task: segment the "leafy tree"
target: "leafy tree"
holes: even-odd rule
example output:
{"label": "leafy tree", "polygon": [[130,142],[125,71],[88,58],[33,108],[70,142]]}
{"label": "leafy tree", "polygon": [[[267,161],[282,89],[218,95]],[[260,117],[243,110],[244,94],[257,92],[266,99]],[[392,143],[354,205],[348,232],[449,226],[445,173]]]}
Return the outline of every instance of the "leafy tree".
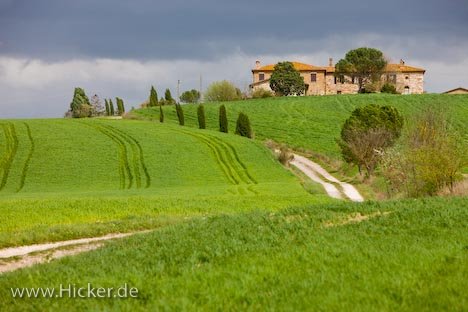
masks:
{"label": "leafy tree", "polygon": [[236,124],[236,130],[235,134],[246,137],[251,138],[253,137],[253,134],[248,116],[245,114],[241,112],[240,114],[239,112],[238,118]]}
{"label": "leafy tree", "polygon": [[200,92],[194,89],[191,89],[193,90],[183,92],[180,97],[180,100],[185,103],[197,103],[200,99]]}
{"label": "leafy tree", "polygon": [[197,109],[197,115],[198,119],[199,129],[206,129],[206,124],[205,115],[204,106],[201,104],[200,104]]}
{"label": "leafy tree", "polygon": [[110,116],[114,116],[115,114],[114,106],[112,100],[113,99],[109,99],[109,100]]}
{"label": "leafy tree", "polygon": [[365,85],[380,81],[381,76],[387,64],[385,57],[381,51],[373,48],[362,47],[357,49],[351,50],[345,55],[345,58],[340,60],[336,65],[335,75],[340,77],[345,75],[352,78],[357,79],[359,87],[359,92],[365,92]]}
{"label": "leafy tree", "polygon": [[338,142],[343,158],[346,162],[354,164],[358,166],[360,173],[363,166],[367,171],[367,177],[372,175],[385,150],[394,144],[397,138],[400,137],[403,124],[403,118],[396,108],[389,106],[380,106],[372,104],[354,110],[351,115],[345,122],[342,127],[341,134],[341,138]]}
{"label": "leafy tree", "polygon": [[165,91],[165,98],[164,105],[172,105],[176,103],[176,102],[173,98],[171,94],[170,88],[169,90],[168,87]]}
{"label": "leafy tree", "polygon": [[110,109],[109,104],[106,98],[105,100],[105,111],[107,116],[110,116]]}
{"label": "leafy tree", "polygon": [[160,123],[163,123],[164,121],[164,113],[162,107],[162,105],[159,105],[160,113],[159,119]]}
{"label": "leafy tree", "polygon": [[224,105],[221,105],[219,109],[219,122],[220,132],[228,133],[228,122],[226,109]]}
{"label": "leafy tree", "polygon": [[179,125],[184,126],[185,122],[184,119],[184,115],[182,107],[179,103],[177,103],[175,104],[177,116],[178,117]]}
{"label": "leafy tree", "polygon": [[96,93],[91,99],[92,115],[93,116],[100,116],[105,114],[105,110],[99,97]]}
{"label": "leafy tree", "polygon": [[291,62],[281,62],[276,64],[270,79],[270,87],[278,96],[299,95],[304,94],[306,90],[306,86],[304,82],[304,78],[300,75],[299,71],[296,70]]}
{"label": "leafy tree", "polygon": [[[74,89],[74,95],[72,101],[70,105],[70,109],[73,117],[78,118],[85,117],[89,117],[91,114],[91,109],[81,109],[83,105],[87,105],[87,106],[91,107],[90,102],[88,98],[85,93],[84,89],[78,87]],[[89,112],[89,116],[84,116],[84,111]]]}
{"label": "leafy tree", "polygon": [[238,93],[238,89],[231,83],[225,80],[222,81],[214,82],[207,88],[205,95],[205,99],[210,102],[221,101],[227,101],[238,100],[241,98]]}
{"label": "leafy tree", "polygon": [[154,107],[158,105],[158,96],[156,91],[154,87],[152,85],[150,92],[150,97],[148,105],[150,107]]}

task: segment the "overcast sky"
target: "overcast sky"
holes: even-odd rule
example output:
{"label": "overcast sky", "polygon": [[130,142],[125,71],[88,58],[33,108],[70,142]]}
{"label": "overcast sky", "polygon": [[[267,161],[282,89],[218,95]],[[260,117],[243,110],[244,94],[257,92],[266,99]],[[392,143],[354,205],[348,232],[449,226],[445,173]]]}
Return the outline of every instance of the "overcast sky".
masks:
{"label": "overcast sky", "polygon": [[75,86],[83,86],[89,96],[97,93],[101,98],[118,96],[124,99],[127,107],[137,106],[148,97],[150,87],[154,84],[161,96],[166,87],[176,94],[177,80],[181,79],[181,91],[198,87],[201,74],[204,88],[215,80],[228,79],[244,90],[251,81],[251,69],[257,59],[264,63],[275,63],[283,60],[300,61],[317,65],[327,65],[329,56],[339,61],[349,49],[365,46],[381,49],[387,57],[396,62],[402,57],[408,65],[426,68],[425,87],[428,92],[440,92],[460,86],[468,87],[468,0],[384,0],[335,1],[213,0],[172,1],[128,0],[0,0],[0,118],[23,117],[60,117],[68,108]]}

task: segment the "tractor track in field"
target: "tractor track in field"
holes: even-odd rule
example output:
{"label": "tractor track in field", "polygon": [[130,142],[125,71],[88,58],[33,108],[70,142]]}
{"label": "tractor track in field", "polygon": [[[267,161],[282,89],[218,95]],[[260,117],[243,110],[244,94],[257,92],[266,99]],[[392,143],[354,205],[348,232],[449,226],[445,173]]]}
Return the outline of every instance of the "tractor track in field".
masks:
{"label": "tractor track in field", "polygon": [[17,152],[18,148],[18,143],[19,143],[14,124],[12,123],[2,124],[2,127],[6,142],[5,156],[1,159],[0,168],[2,172],[2,178],[0,181],[0,191],[5,187],[7,182],[12,164]]}
{"label": "tractor track in field", "polygon": [[[207,146],[210,150],[222,172],[230,183],[234,185],[238,185],[237,191],[242,195],[248,192],[255,194],[259,193],[253,189],[253,185],[258,184],[257,182],[248,171],[246,165],[241,160],[235,148],[230,144],[214,136],[203,134],[194,133],[178,129],[176,131],[193,137]],[[245,190],[243,185],[249,185]]]}
{"label": "tractor track in field", "polygon": [[141,175],[139,171],[140,166],[141,166],[143,173],[145,177],[145,188],[148,188],[151,184],[151,178],[148,170],[144,160],[144,155],[143,150],[140,143],[135,138],[121,130],[111,126],[107,126],[108,128],[113,130],[121,135],[127,142],[131,146],[133,155],[134,162],[135,174],[139,173],[138,174],[137,187],[140,188],[141,186]]}
{"label": "tractor track in field", "polygon": [[23,123],[26,128],[28,138],[30,142],[30,147],[28,155],[23,167],[21,175],[20,184],[16,192],[20,192],[23,188],[25,184],[28,168],[29,170],[29,165],[33,155],[35,148],[35,144],[33,139],[31,130],[29,126],[25,121],[24,123]]}
{"label": "tractor track in field", "polygon": [[[118,146],[119,152],[119,165],[120,189],[130,189],[135,184],[136,188],[146,187],[147,189],[151,184],[151,177],[145,163],[143,150],[138,140],[118,128],[100,123],[93,124],[84,122],[87,125],[102,133],[113,141]],[[145,180],[143,185],[143,179]]]}

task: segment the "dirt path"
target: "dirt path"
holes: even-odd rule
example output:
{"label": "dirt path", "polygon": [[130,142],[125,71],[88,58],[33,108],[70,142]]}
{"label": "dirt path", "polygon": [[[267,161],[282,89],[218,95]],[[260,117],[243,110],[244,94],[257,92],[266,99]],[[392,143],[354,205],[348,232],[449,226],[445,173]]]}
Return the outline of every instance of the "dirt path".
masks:
{"label": "dirt path", "polygon": [[[294,159],[290,163],[300,170],[312,180],[322,185],[329,196],[334,198],[343,199],[343,197],[349,198],[351,201],[360,202],[364,201],[364,199],[357,189],[352,185],[348,183],[342,182],[335,178],[328,172],[318,164],[300,155],[294,154]],[[342,190],[341,192],[335,185],[338,184]]]}
{"label": "dirt path", "polygon": [[137,234],[151,232],[147,230],[148,231],[143,231],[128,233],[111,234],[99,237],[87,238],[33,245],[7,248],[0,250],[0,273],[7,272],[41,263],[48,262],[54,259],[60,258],[65,256],[78,254],[87,251],[96,249],[102,246],[104,241],[122,238]]}

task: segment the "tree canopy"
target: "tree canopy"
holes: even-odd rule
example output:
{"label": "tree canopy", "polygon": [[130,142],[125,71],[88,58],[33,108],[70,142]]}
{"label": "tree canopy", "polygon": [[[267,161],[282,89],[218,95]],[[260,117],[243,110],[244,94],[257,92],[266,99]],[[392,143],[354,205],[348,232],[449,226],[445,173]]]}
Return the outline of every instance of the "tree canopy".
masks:
{"label": "tree canopy", "polygon": [[403,118],[396,108],[389,106],[380,106],[372,104],[364,107],[356,108],[342,126],[341,137],[338,143],[341,149],[343,158],[346,162],[354,164],[358,166],[360,171],[363,166],[367,171],[369,177],[373,172],[379,161],[385,149],[393,145],[398,137],[400,137],[403,124]]}
{"label": "tree canopy", "polygon": [[194,89],[191,89],[193,90],[183,92],[180,97],[180,100],[185,103],[197,103],[200,99],[200,92]]}
{"label": "tree canopy", "polygon": [[372,83],[380,80],[382,74],[385,69],[387,62],[383,54],[380,50],[372,48],[363,47],[347,52],[344,59],[339,60],[335,68],[335,76],[347,76],[358,80],[357,81],[359,86],[359,92],[365,92],[365,86]]}
{"label": "tree canopy", "polygon": [[282,96],[295,95],[300,95],[305,93],[306,89],[306,85],[303,78],[297,70],[296,70],[291,62],[281,62],[276,64],[273,72],[270,79],[270,88],[274,91],[276,95]]}

